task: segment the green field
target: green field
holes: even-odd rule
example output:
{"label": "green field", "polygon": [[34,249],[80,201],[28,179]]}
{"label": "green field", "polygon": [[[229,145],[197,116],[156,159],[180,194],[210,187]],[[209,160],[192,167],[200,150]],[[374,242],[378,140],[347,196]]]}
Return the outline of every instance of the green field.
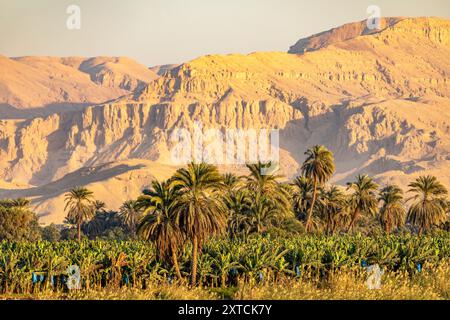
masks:
{"label": "green field", "polygon": [[[0,248],[0,284],[1,298],[52,299],[302,299],[450,299],[450,286],[448,280],[450,276],[450,237],[447,231],[433,236],[388,236],[368,237],[360,235],[348,236],[299,236],[292,238],[254,236],[246,240],[231,241],[225,238],[208,241],[204,246],[198,262],[198,286],[190,287],[187,280],[190,273],[191,248],[189,244],[184,246],[179,259],[183,280],[177,280],[175,272],[169,263],[161,263],[152,244],[148,242],[89,241],[33,242],[2,242]],[[368,274],[367,265],[378,264],[383,271],[380,289],[368,289],[367,282]],[[67,289],[67,267],[76,264],[80,269],[80,289]]]}

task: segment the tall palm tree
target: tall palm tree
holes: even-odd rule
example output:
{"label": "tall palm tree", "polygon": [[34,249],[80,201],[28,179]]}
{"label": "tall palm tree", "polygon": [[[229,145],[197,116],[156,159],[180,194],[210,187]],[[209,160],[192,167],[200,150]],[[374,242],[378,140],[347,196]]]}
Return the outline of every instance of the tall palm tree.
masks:
{"label": "tall palm tree", "polygon": [[178,191],[174,188],[171,188],[168,181],[163,182],[153,181],[152,188],[143,195],[138,198],[137,203],[138,207],[143,211],[143,217],[138,228],[138,233],[145,239],[154,242],[157,253],[160,259],[167,261],[171,258],[178,278],[182,281],[182,277],[178,261],[178,251],[183,246],[184,240],[184,236],[176,220],[174,213],[174,201]]}
{"label": "tall palm tree", "polygon": [[349,204],[352,211],[352,215],[350,223],[346,232],[350,232],[362,214],[370,214],[374,215],[376,211],[377,205],[377,200],[376,193],[378,186],[368,175],[364,174],[356,176],[356,182],[347,183],[348,189],[352,190],[352,193],[349,199]]}
{"label": "tall palm tree", "polygon": [[332,176],[335,170],[334,159],[332,152],[325,147],[321,145],[317,145],[305,151],[306,159],[301,167],[302,171],[302,174],[308,177],[312,180],[313,184],[313,193],[310,208],[309,208],[306,220],[306,224],[305,227],[308,232],[311,228],[311,221],[315,202],[317,197],[317,193],[318,187],[324,185]]}
{"label": "tall palm tree", "polygon": [[77,233],[78,241],[81,242],[81,224],[85,221],[91,219],[94,214],[95,209],[93,205],[93,192],[85,188],[81,187],[77,187],[65,194],[65,206],[64,211],[68,210],[67,219],[76,223],[77,227]]}
{"label": "tall palm tree", "polygon": [[383,227],[388,235],[393,229],[401,227],[404,223],[406,215],[406,211],[404,207],[403,200],[403,192],[398,186],[394,185],[388,185],[381,190],[379,198],[379,201],[382,202],[382,206],[380,210],[380,220]]}
{"label": "tall palm tree", "polygon": [[128,227],[131,232],[133,238],[137,237],[136,236],[137,225],[139,221],[140,215],[139,204],[137,201],[131,200],[127,200],[129,201],[124,202],[120,208],[119,211],[120,215],[123,219],[124,222]]}
{"label": "tall palm tree", "polygon": [[409,184],[410,189],[407,191],[414,194],[409,200],[413,200],[414,201],[408,212],[408,219],[418,230],[419,234],[421,234],[425,231],[429,231],[434,226],[445,222],[446,218],[446,197],[448,193],[447,189],[433,176],[420,176],[413,182]]}
{"label": "tall palm tree", "polygon": [[296,215],[298,219],[303,219],[307,214],[308,209],[311,207],[312,197],[314,187],[311,179],[303,175],[295,178],[291,185],[293,189],[293,208]]}
{"label": "tall palm tree", "polygon": [[319,210],[323,219],[325,223],[325,227],[327,234],[334,234],[337,228],[342,227],[344,223],[347,216],[346,207],[346,196],[337,186],[333,185],[326,189],[322,188],[320,191],[320,195],[318,200],[319,204],[318,203]]}
{"label": "tall palm tree", "polygon": [[172,178],[171,187],[178,187],[179,196],[176,197],[174,203],[174,211],[176,215],[176,220],[180,227],[192,244],[191,284],[196,285],[197,267],[199,250],[201,251],[202,245],[205,240],[215,234],[223,233],[225,226],[225,207],[221,193],[224,186],[222,177],[219,173],[217,167],[213,165],[202,163],[190,163],[187,168],[178,169]]}

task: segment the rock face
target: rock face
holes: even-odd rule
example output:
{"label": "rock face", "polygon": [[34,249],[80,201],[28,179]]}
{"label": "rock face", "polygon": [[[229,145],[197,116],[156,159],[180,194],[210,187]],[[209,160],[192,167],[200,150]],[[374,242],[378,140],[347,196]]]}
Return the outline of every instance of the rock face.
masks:
{"label": "rock face", "polygon": [[380,18],[377,27],[372,29],[367,27],[367,20],[346,24],[342,26],[325,31],[300,40],[294,45],[290,47],[288,53],[300,54],[308,51],[312,51],[320,49],[332,44],[352,39],[360,36],[378,33],[402,20],[402,18]]}
{"label": "rock face", "polygon": [[[69,112],[28,119],[0,119],[0,197],[33,196],[43,222],[62,222],[64,215],[61,204],[63,191],[76,185],[87,185],[114,209],[123,201],[135,196],[151,177],[164,178],[176,168],[169,155],[173,144],[169,138],[176,128],[185,128],[191,131],[197,121],[205,128],[234,129],[250,129],[275,128],[280,132],[281,169],[287,177],[297,175],[306,147],[323,143],[335,153],[337,172],[333,181],[342,184],[361,172],[372,174],[380,183],[394,182],[404,186],[415,176],[426,173],[435,174],[450,188],[450,20],[434,18],[391,18],[384,21],[384,28],[375,33],[364,31],[364,22],[348,25],[299,41],[290,51],[303,54],[292,54],[277,52],[256,53],[248,55],[209,55],[159,72],[161,76],[144,86],[125,77],[115,76],[117,70],[108,65],[99,69],[100,63],[94,59],[78,64],[72,62],[72,68],[79,69],[97,85],[125,90],[136,89],[134,93],[107,103]],[[107,189],[114,189],[114,201],[108,198]],[[120,164],[126,171],[109,170]],[[83,173],[78,180],[74,172]]]}

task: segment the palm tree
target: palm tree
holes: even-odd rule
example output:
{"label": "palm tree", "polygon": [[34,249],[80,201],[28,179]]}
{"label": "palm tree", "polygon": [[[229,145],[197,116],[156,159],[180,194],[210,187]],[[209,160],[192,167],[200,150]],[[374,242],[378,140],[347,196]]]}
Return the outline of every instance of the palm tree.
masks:
{"label": "palm tree", "polygon": [[11,200],[11,206],[14,207],[22,209],[29,209],[27,208],[31,205],[31,201],[29,199],[23,198],[19,198]]}
{"label": "palm tree", "polygon": [[66,202],[64,210],[68,210],[67,219],[76,223],[77,227],[77,233],[78,241],[81,242],[81,224],[85,221],[89,220],[94,214],[95,209],[93,205],[93,193],[89,190],[85,188],[81,187],[77,187],[68,192],[65,196],[65,202]]}
{"label": "palm tree", "polygon": [[0,206],[9,208],[16,207],[14,208],[25,209],[29,209],[27,208],[31,205],[31,201],[29,199],[23,198],[19,198],[15,199],[6,199],[0,200]]}
{"label": "palm tree", "polygon": [[314,188],[311,179],[307,177],[302,175],[295,178],[291,185],[292,185],[293,189],[293,208],[296,215],[298,219],[303,219],[307,214],[308,208],[312,207],[311,206],[313,190]]}
{"label": "palm tree", "polygon": [[305,228],[308,232],[311,228],[311,221],[317,194],[318,187],[323,185],[330,179],[333,174],[335,170],[334,159],[332,152],[328,150],[328,149],[321,145],[317,145],[312,148],[308,149],[305,153],[307,157],[302,166],[302,174],[308,177],[312,180],[313,184],[313,193],[310,207],[307,215]]}
{"label": "palm tree", "polygon": [[337,186],[333,185],[326,189],[320,189],[320,195],[318,201],[319,202],[318,206],[324,221],[327,234],[334,234],[334,233],[338,227],[342,227],[344,221],[347,216],[346,207],[346,196]]}
{"label": "palm tree", "polygon": [[241,234],[246,235],[248,234],[247,225],[245,224],[248,213],[253,203],[253,201],[249,195],[247,190],[243,188],[232,192],[227,193],[224,197],[224,201],[229,213],[227,226],[228,230],[228,234],[233,238]]}
{"label": "palm tree", "polygon": [[178,261],[178,251],[183,246],[184,240],[184,236],[175,218],[174,211],[174,200],[177,195],[176,188],[171,188],[168,181],[163,182],[153,181],[152,188],[143,195],[138,198],[137,202],[137,206],[143,210],[143,217],[138,228],[138,233],[145,239],[154,242],[158,256],[162,260],[167,261],[171,258],[178,278],[182,281],[182,277]]}
{"label": "palm tree", "polygon": [[104,210],[96,210],[93,218],[87,223],[83,223],[82,228],[83,232],[89,235],[90,239],[106,235],[104,234],[109,230],[122,229],[123,225],[123,221],[118,212],[112,211],[108,211]]}
{"label": "palm tree", "polygon": [[276,207],[272,205],[270,199],[263,195],[258,195],[254,200],[253,204],[248,211],[245,217],[246,218],[244,222],[247,226],[248,232],[253,232],[260,233],[267,230],[270,227],[274,225],[277,221],[281,220],[283,213]]}
{"label": "palm tree", "polygon": [[254,198],[262,199],[263,195],[273,206],[286,213],[290,211],[291,204],[288,190],[284,185],[278,182],[278,179],[283,176],[270,174],[264,174],[266,169],[271,167],[271,162],[265,163],[258,162],[260,163],[246,165],[250,172],[246,179],[247,180],[246,187]]}
{"label": "palm tree", "polygon": [[223,175],[223,182],[228,193],[234,191],[240,187],[241,181],[240,177],[232,173],[227,173]]}
{"label": "palm tree", "polygon": [[124,222],[128,227],[131,232],[133,238],[137,237],[136,236],[136,232],[138,221],[140,217],[139,205],[137,201],[131,200],[127,200],[129,201],[124,202],[121,207],[120,206],[119,212]]}
{"label": "palm tree", "polygon": [[180,227],[192,244],[191,284],[196,285],[198,255],[201,250],[203,242],[212,235],[222,233],[225,228],[225,206],[220,191],[224,188],[222,176],[219,173],[217,167],[213,165],[202,163],[190,163],[187,168],[178,169],[172,178],[171,187],[178,187],[179,194],[174,201],[174,211],[176,215],[176,220]]}
{"label": "palm tree", "polygon": [[433,226],[445,222],[446,218],[446,197],[448,193],[447,189],[433,176],[421,176],[413,182],[409,184],[410,189],[407,191],[415,194],[409,199],[414,201],[408,212],[408,220],[418,229],[419,235],[424,231],[429,231]]}
{"label": "palm tree", "polygon": [[350,223],[346,232],[350,232],[359,218],[361,214],[375,214],[377,206],[376,190],[378,189],[378,185],[366,174],[356,176],[356,182],[347,183],[348,189],[352,190],[352,193],[349,199],[349,203],[350,207],[353,211]]}
{"label": "palm tree", "polygon": [[99,200],[95,200],[93,203],[93,205],[95,209],[96,213],[100,213],[105,212],[106,205],[105,202]]}
{"label": "palm tree", "polygon": [[388,235],[392,229],[401,227],[405,221],[406,211],[403,204],[403,192],[398,186],[394,185],[389,185],[384,188],[380,191],[379,201],[382,202],[382,206],[380,210],[380,220],[383,227]]}

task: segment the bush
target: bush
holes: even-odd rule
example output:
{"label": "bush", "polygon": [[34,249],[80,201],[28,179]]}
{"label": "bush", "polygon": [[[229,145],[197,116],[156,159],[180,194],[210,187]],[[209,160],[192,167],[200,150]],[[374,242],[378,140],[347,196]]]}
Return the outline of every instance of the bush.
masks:
{"label": "bush", "polygon": [[40,229],[35,213],[23,208],[17,207],[0,206],[0,240],[21,241],[27,240],[34,241],[39,240],[41,236]]}
{"label": "bush", "polygon": [[42,230],[42,239],[46,241],[52,242],[56,242],[60,240],[61,238],[61,234],[60,229],[53,223],[48,226],[43,227]]}

